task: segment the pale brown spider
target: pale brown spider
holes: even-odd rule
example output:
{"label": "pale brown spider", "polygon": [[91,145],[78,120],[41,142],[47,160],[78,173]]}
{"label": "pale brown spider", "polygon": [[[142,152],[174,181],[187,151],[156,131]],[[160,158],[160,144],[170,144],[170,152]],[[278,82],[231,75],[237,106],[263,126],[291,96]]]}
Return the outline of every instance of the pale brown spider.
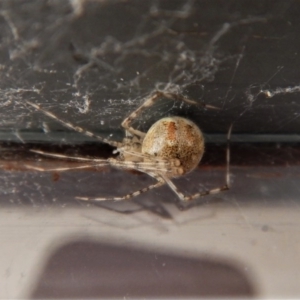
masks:
{"label": "pale brown spider", "polygon": [[[121,123],[126,132],[126,138],[121,142],[112,141],[104,138],[82,128],[71,124],[60,119],[50,112],[45,110],[38,105],[28,101],[26,103],[53,119],[59,122],[66,127],[111,145],[117,148],[114,152],[119,154],[117,158],[110,158],[106,160],[100,159],[69,156],[36,150],[31,151],[45,156],[89,162],[88,164],[76,168],[81,169],[100,166],[107,164],[120,169],[133,169],[147,174],[157,180],[157,182],[149,186],[121,197],[76,197],[77,199],[89,201],[90,200],[96,201],[113,200],[118,201],[132,198],[148,191],[166,184],[172,189],[181,201],[188,201],[211,194],[216,194],[229,189],[230,176],[229,171],[230,158],[229,143],[232,125],[230,126],[227,137],[228,144],[227,146],[226,163],[227,165],[224,185],[219,187],[187,196],[180,192],[171,179],[185,175],[195,169],[198,165],[204,153],[204,139],[201,131],[196,124],[189,120],[178,116],[162,118],[152,125],[146,134],[130,126],[132,122],[144,109],[153,105],[157,100],[162,99],[177,100],[197,105],[199,103],[173,93],[156,91],[138,108],[134,111]],[[45,169],[31,166],[30,168],[41,172],[50,171],[66,171],[72,168],[63,168]],[[216,107],[201,103],[204,108],[209,108],[216,109]]]}

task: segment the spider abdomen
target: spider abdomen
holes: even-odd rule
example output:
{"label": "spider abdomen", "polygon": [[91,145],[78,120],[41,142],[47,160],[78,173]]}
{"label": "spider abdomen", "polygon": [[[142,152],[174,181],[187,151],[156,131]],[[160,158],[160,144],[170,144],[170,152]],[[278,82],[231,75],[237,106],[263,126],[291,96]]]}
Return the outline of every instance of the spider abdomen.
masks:
{"label": "spider abdomen", "polygon": [[[167,117],[159,120],[151,126],[144,139],[142,145],[142,153],[168,160],[173,159],[179,159],[181,167],[183,171],[181,175],[183,175],[193,170],[199,164],[204,152],[204,139],[201,131],[196,124],[189,120],[181,117]],[[176,176],[176,174],[168,174],[171,176]]]}

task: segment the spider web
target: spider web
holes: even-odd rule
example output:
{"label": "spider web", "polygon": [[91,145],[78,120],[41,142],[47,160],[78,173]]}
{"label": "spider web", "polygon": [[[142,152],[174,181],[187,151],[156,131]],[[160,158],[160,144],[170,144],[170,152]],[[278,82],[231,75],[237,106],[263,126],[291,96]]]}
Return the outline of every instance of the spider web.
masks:
{"label": "spider web", "polygon": [[[120,122],[142,103],[146,97],[159,90],[182,94],[194,100],[216,106],[219,110],[205,110],[178,102],[163,100],[137,119],[134,125],[145,132],[154,121],[166,115],[181,115],[192,119],[206,134],[207,142],[224,142],[229,125],[235,121],[233,140],[255,141],[260,138],[272,142],[297,141],[300,126],[298,92],[300,87],[295,79],[297,52],[286,40],[295,41],[298,23],[288,24],[294,18],[292,1],[263,8],[258,5],[242,6],[235,2],[217,1],[215,5],[210,5],[204,1],[95,1],[91,0],[55,1],[1,1],[0,14],[2,37],[0,47],[1,71],[0,86],[1,102],[0,137],[3,142],[12,141],[30,147],[30,142],[69,144],[74,145],[91,140],[86,137],[68,130],[61,125],[25,105],[24,100],[35,102],[64,120],[110,138],[121,140],[123,135]],[[12,172],[8,181],[7,173],[3,175],[3,192],[14,196],[10,201],[22,203],[18,195],[20,184],[12,179],[16,175]],[[27,177],[32,175],[24,174],[23,186],[34,180]],[[214,8],[217,4],[225,8],[221,11]],[[42,199],[46,199],[46,191],[41,191]],[[274,160],[271,156],[267,156],[270,163]],[[47,189],[53,192],[50,182]]]}
{"label": "spider web", "polygon": [[[147,1],[142,4],[138,1],[71,1],[62,3],[58,1],[17,1],[1,1],[1,20],[4,39],[1,44],[1,106],[3,110],[0,123],[2,140],[18,141],[25,144],[33,140],[50,141],[59,143],[85,141],[86,137],[68,131],[63,127],[40,113],[29,110],[24,103],[24,99],[38,103],[67,121],[112,138],[122,139],[120,124],[123,118],[136,108],[156,89],[185,95],[192,99],[219,107],[217,111],[209,111],[169,101],[162,101],[140,117],[135,125],[145,130],[156,120],[165,115],[177,114],[187,116],[197,123],[205,133],[221,133],[224,139],[229,124],[236,120],[235,132],[250,133],[297,133],[299,126],[298,110],[299,104],[294,99],[271,101],[266,97],[282,94],[293,95],[300,90],[296,87],[275,86],[273,93],[270,85],[288,77],[284,71],[290,62],[286,60],[285,65],[275,64],[265,71],[260,66],[262,59],[266,60],[265,47],[275,40],[278,49],[282,50],[284,37],[289,33],[283,23],[279,8],[274,6],[273,14],[255,14],[255,7],[244,11],[237,7],[238,15],[231,14],[229,4],[222,14],[204,3],[190,1],[177,1],[172,4],[162,1]],[[253,60],[253,49],[264,49]],[[271,24],[275,28],[266,34],[265,28]],[[291,9],[287,4],[285,10]]]}
{"label": "spider web", "polygon": [[[0,204],[1,251],[0,263],[4,278],[0,283],[0,298],[25,298],[32,290],[34,277],[41,278],[34,268],[41,268],[36,262],[55,246],[72,238],[92,237],[98,240],[115,240],[122,244],[142,244],[149,248],[158,246],[180,252],[184,255],[204,253],[204,262],[210,253],[222,261],[232,256],[234,265],[247,277],[252,275],[248,263],[255,267],[254,283],[259,279],[265,285],[257,288],[260,297],[275,298],[274,290],[285,298],[299,296],[299,269],[296,264],[299,259],[299,153],[300,112],[299,91],[300,7],[297,1],[181,0],[0,0],[0,7]],[[69,130],[54,120],[26,105],[25,101],[36,103],[68,122],[114,140],[122,140],[124,133],[120,125],[123,119],[140,106],[147,97],[157,90],[183,95],[197,102],[215,106],[219,109],[208,109],[166,99],[159,101],[133,122],[136,128],[145,131],[157,120],[167,115],[181,115],[194,121],[205,134],[206,150],[201,166],[188,176],[174,181],[181,191],[187,194],[224,185],[226,136],[230,124],[234,123],[231,152],[231,188],[228,192],[199,200],[183,213],[175,206],[176,196],[166,187],[152,191],[134,200],[125,203],[89,204],[74,200],[76,196],[89,197],[119,196],[142,188],[154,182],[149,176],[132,171],[126,172],[107,167],[82,171],[40,173],[27,170],[26,164],[33,164],[47,168],[73,166],[73,162],[47,159],[31,152],[31,148],[68,155],[99,157],[112,156],[112,149],[85,136]],[[70,279],[72,289],[75,281],[72,272]],[[80,273],[80,288],[84,276]],[[89,284],[94,284],[95,275]]]}

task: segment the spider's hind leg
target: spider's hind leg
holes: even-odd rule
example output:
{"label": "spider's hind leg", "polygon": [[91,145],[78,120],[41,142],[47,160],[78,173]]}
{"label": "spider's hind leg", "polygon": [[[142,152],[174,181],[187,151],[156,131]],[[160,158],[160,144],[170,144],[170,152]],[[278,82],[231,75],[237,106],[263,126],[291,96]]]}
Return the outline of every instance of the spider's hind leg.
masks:
{"label": "spider's hind leg", "polygon": [[76,197],[76,199],[87,201],[106,201],[110,200],[115,201],[119,201],[128,200],[132,198],[140,195],[152,189],[162,186],[165,182],[161,180],[153,184],[141,189],[134,192],[132,192],[120,197]]}
{"label": "spider's hind leg", "polygon": [[210,195],[215,194],[217,194],[223,191],[229,190],[229,186],[226,184],[223,186],[208,190],[201,192],[196,193],[192,195],[186,196],[188,195],[184,195],[170,179],[164,176],[163,177],[163,178],[168,185],[172,190],[178,197],[181,201],[186,202],[199,198]]}

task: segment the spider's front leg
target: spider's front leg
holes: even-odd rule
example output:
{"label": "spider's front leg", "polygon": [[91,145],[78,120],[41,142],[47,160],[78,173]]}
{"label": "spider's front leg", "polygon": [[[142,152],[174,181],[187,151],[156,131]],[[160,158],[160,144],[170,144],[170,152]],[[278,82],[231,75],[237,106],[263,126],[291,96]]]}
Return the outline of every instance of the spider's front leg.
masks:
{"label": "spider's front leg", "polygon": [[126,118],[123,120],[122,124],[121,124],[124,129],[132,134],[137,136],[143,139],[145,137],[146,133],[143,132],[136,129],[131,126],[131,123],[146,109],[150,107],[157,101],[161,99],[166,99],[176,101],[181,101],[194,105],[199,105],[203,107],[203,108],[214,109],[218,109],[220,108],[210,105],[206,104],[202,102],[197,102],[186,97],[182,95],[164,91],[155,91],[154,93],[147,98],[146,99],[143,104],[142,104]]}
{"label": "spider's front leg", "polygon": [[36,110],[41,112],[45,115],[54,120],[60,123],[67,128],[68,128],[76,132],[78,132],[84,135],[95,139],[108,144],[115,147],[121,147],[123,144],[119,142],[106,139],[94,133],[79,126],[73,124],[67,121],[65,121],[58,117],[50,111],[43,109],[40,105],[33,103],[29,101],[25,101],[26,104],[32,107]]}

